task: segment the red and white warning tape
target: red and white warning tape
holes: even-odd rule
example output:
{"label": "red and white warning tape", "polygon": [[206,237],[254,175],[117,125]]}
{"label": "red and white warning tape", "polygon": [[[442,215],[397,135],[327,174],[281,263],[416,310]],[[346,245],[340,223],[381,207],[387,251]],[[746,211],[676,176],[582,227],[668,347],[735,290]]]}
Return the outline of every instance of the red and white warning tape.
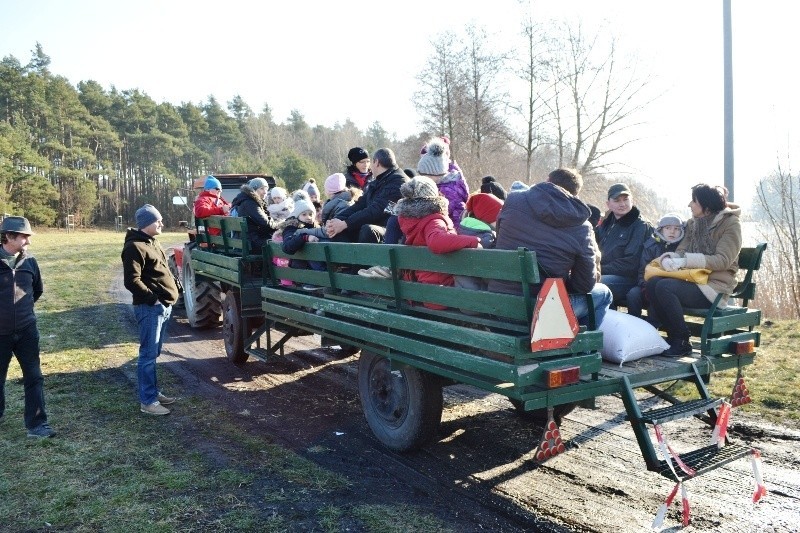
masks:
{"label": "red and white warning tape", "polygon": [[753,448],[751,458],[751,462],[754,474],[756,486],[752,499],[754,503],[759,501],[763,497],[767,495],[767,490],[763,480],[761,469],[761,455],[759,450]]}
{"label": "red and white warning tape", "polygon": [[718,448],[722,449],[725,445],[732,404],[724,400],[718,411],[716,423],[713,430],[710,444],[717,444]]}

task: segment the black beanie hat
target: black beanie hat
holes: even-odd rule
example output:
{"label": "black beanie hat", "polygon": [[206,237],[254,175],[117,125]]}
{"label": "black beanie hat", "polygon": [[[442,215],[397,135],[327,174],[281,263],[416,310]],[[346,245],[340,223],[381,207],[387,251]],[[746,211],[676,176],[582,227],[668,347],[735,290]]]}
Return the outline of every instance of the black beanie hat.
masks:
{"label": "black beanie hat", "polygon": [[500,183],[497,182],[493,176],[489,175],[490,176],[485,176],[482,180],[482,184],[480,188],[481,192],[491,194],[502,200],[506,200],[506,192]]}
{"label": "black beanie hat", "polygon": [[369,158],[369,153],[361,147],[355,147],[350,149],[347,156],[350,162],[354,164],[364,159]]}

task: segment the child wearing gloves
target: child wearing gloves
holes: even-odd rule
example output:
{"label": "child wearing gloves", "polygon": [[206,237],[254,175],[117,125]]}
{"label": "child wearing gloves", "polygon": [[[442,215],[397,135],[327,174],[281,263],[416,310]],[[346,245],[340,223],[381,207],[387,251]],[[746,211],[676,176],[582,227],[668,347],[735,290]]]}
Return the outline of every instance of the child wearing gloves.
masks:
{"label": "child wearing gloves", "polygon": [[[628,313],[634,316],[642,317],[642,311],[648,303],[645,287],[644,272],[646,265],[657,258],[668,252],[674,252],[684,236],[684,222],[680,215],[673,213],[668,213],[661,218],[653,235],[645,242],[641,258],[637,285],[628,291],[626,298]],[[653,316],[648,311],[648,317]]]}

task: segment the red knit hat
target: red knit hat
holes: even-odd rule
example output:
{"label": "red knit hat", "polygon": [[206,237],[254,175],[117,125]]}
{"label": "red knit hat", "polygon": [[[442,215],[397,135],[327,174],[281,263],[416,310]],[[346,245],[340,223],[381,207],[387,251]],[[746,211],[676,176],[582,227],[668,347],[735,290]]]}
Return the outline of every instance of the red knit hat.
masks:
{"label": "red knit hat", "polygon": [[485,193],[477,193],[470,196],[466,203],[466,210],[474,215],[478,219],[488,224],[496,222],[500,211],[503,205],[503,201],[491,194]]}

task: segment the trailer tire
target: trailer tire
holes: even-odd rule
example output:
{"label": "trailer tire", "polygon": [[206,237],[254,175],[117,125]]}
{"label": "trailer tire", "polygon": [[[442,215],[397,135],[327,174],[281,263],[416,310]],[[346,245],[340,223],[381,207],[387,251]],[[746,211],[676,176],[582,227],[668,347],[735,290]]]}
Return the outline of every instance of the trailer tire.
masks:
{"label": "trailer tire", "polygon": [[[517,414],[525,420],[531,421],[540,424],[545,424],[548,419],[548,413],[546,408],[525,411],[523,407],[523,402],[515,399],[509,398]],[[577,407],[578,403],[566,403],[554,406],[553,411],[553,417],[555,422],[560,426],[564,417],[573,411]]]}
{"label": "trailer tire", "polygon": [[177,261],[174,254],[170,254],[168,258],[168,266],[170,271],[175,279],[176,280],[180,280],[179,291],[179,295],[173,307],[179,308],[183,308],[184,306],[182,284],[182,278],[180,272],[178,268]]}
{"label": "trailer tire", "polygon": [[183,255],[183,263],[182,267],[184,294],[184,304],[189,325],[193,328],[206,328],[213,327],[219,324],[222,310],[222,302],[220,286],[215,282],[197,281],[191,263],[190,250],[186,249]]}
{"label": "trailer tire", "polygon": [[223,303],[222,316],[223,314],[223,337],[227,358],[236,365],[241,365],[245,363],[249,357],[245,350],[244,341],[243,322],[240,312],[240,298],[234,290],[229,290],[226,293]]}
{"label": "trailer tire", "polygon": [[404,452],[418,449],[434,439],[440,425],[443,403],[441,383],[437,376],[410,366],[392,370],[389,359],[367,351],[362,350],[359,361],[358,377],[360,398],[363,410],[369,426],[379,441],[391,450]]}

